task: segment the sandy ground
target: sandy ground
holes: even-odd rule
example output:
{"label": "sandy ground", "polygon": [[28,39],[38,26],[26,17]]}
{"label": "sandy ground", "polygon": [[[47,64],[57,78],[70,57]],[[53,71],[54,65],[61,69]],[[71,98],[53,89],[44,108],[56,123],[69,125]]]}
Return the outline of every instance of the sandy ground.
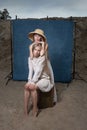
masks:
{"label": "sandy ground", "polygon": [[56,105],[54,107],[50,108],[42,109],[37,118],[34,118],[32,115],[32,110],[30,113],[28,117],[26,118],[24,115],[24,89],[23,87],[25,83],[24,81],[16,81],[10,80],[6,86],[7,79],[8,78],[6,78],[10,71],[10,67],[8,62],[5,60],[1,60],[0,65],[0,130],[87,130],[87,83],[83,82],[85,81],[78,80],[74,80],[69,84],[60,83],[56,83],[57,94],[58,96],[58,101]]}

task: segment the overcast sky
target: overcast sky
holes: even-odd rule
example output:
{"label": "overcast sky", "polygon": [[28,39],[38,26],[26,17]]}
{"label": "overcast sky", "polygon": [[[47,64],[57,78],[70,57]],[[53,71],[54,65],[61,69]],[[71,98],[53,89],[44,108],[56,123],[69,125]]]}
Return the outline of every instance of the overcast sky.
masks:
{"label": "overcast sky", "polygon": [[19,18],[43,18],[48,16],[49,17],[67,17],[74,16],[78,17],[80,16],[82,17],[87,16],[87,0],[0,0],[0,10],[3,10],[5,7],[8,11],[10,16],[14,19],[17,14],[18,19]]}

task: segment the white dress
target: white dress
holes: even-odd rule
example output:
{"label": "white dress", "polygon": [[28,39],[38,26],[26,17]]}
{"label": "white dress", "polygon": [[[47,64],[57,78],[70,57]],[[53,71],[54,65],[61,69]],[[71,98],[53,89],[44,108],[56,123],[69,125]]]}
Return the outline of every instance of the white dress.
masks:
{"label": "white dress", "polygon": [[28,60],[29,72],[28,78],[28,82],[35,83],[42,92],[49,92],[54,86],[54,102],[58,101],[57,100],[56,89],[55,90],[54,77],[52,67],[49,60],[47,60],[45,56],[41,56],[37,58],[33,58],[32,61],[29,56]]}

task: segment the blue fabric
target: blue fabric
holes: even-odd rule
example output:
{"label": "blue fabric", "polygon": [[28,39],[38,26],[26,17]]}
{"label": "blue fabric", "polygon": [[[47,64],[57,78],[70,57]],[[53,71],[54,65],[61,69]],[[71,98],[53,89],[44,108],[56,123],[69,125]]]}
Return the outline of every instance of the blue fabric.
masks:
{"label": "blue fabric", "polygon": [[28,74],[28,62],[27,62],[29,54],[29,46],[31,43],[31,42],[28,38],[28,33],[35,30],[37,28],[44,30],[45,34],[46,35],[49,47],[49,51],[48,49],[50,59],[53,69],[55,82],[70,82],[72,79],[72,58],[73,40],[73,29],[74,25],[73,21],[63,20],[50,20],[30,19],[32,20],[29,19],[25,20],[13,20],[12,23],[12,50],[13,56],[12,60],[13,70],[13,80],[27,80]]}

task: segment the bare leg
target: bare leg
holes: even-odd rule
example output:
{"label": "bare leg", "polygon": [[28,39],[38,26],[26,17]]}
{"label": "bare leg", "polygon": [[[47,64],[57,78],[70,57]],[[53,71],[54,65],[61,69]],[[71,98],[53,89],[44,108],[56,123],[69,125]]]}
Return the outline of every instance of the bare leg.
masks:
{"label": "bare leg", "polygon": [[37,90],[35,89],[36,90],[32,90],[31,93],[33,105],[33,116],[35,116],[36,117],[38,113],[38,109],[37,105],[38,99]]}
{"label": "bare leg", "polygon": [[29,90],[25,88],[24,93],[24,110],[26,117],[28,114],[28,106],[30,95],[30,91]]}

